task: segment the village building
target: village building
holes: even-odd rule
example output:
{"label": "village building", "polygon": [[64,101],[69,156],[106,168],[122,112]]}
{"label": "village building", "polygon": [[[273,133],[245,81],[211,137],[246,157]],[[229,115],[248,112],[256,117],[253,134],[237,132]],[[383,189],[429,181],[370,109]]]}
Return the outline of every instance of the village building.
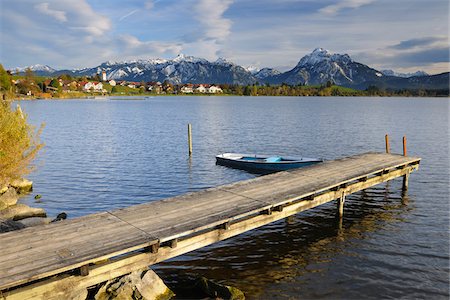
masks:
{"label": "village building", "polygon": [[206,87],[202,84],[199,85],[199,86],[195,88],[195,92],[198,93],[206,93]]}
{"label": "village building", "polygon": [[100,82],[87,82],[82,85],[83,87],[83,91],[88,92],[102,92],[104,91],[103,86],[104,85]]}
{"label": "village building", "polygon": [[163,89],[161,82],[147,82],[147,90],[152,92],[158,94],[162,93]]}
{"label": "village building", "polygon": [[194,85],[192,84],[187,84],[183,86],[182,86],[180,90],[181,93],[193,93],[194,91]]}
{"label": "village building", "polygon": [[213,94],[218,93],[222,93],[223,91],[220,87],[212,85],[213,86],[208,87],[207,89],[207,93],[211,93]]}

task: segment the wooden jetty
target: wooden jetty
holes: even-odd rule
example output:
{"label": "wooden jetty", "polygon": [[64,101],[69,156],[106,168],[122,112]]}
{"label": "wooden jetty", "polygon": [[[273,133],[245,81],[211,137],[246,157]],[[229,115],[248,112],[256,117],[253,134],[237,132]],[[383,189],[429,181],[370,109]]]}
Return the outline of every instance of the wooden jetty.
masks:
{"label": "wooden jetty", "polygon": [[99,283],[231,237],[297,213],[337,199],[337,213],[342,217],[345,197],[350,194],[399,177],[403,177],[403,188],[407,188],[409,174],[419,168],[420,158],[383,153],[366,153],[287,172],[281,172],[166,199],[106,212],[99,213],[57,223],[0,234],[0,295],[7,299],[65,299],[70,291],[89,287]]}

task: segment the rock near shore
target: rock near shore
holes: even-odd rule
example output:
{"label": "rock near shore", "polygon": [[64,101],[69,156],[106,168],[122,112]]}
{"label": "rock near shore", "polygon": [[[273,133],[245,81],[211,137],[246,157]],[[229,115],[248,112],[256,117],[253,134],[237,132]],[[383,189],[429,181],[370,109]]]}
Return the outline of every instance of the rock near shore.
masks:
{"label": "rock near shore", "polygon": [[6,186],[1,187],[0,192],[0,233],[5,232],[22,229],[22,228],[49,223],[52,220],[46,218],[46,212],[40,208],[33,208],[23,204],[17,203],[21,194],[27,193],[32,190],[32,182],[26,179],[19,179],[21,180],[16,180]]}
{"label": "rock near shore", "polygon": [[5,193],[0,194],[0,210],[6,209],[8,207],[16,204],[19,198],[19,196],[16,191],[15,188],[11,187],[9,187],[3,192]]}
{"label": "rock near shore", "polygon": [[164,283],[155,272],[149,269],[135,271],[127,275],[106,282],[98,291],[95,296],[95,300],[129,299],[132,300],[167,300],[172,298],[174,294]]}
{"label": "rock near shore", "polygon": [[208,296],[216,299],[237,300],[245,300],[245,296],[242,291],[234,287],[217,283],[204,277],[202,277],[197,280],[196,285]]}
{"label": "rock near shore", "polygon": [[20,220],[32,217],[46,217],[46,213],[44,209],[40,208],[33,208],[28,206],[24,204],[19,203],[8,207],[6,209],[0,210],[0,219],[4,219],[17,221]]}
{"label": "rock near shore", "polygon": [[32,181],[25,179],[19,179],[12,181],[10,184],[11,187],[15,188],[18,193],[20,194],[27,193],[32,191],[33,184]]}

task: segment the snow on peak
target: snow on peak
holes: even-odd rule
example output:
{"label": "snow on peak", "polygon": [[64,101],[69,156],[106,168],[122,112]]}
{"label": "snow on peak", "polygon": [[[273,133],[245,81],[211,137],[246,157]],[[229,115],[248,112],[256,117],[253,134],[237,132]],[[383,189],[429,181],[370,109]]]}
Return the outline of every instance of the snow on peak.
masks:
{"label": "snow on peak", "polygon": [[317,55],[321,56],[325,55],[329,55],[330,53],[329,51],[323,48],[319,47],[319,48],[314,49],[312,53],[313,55]]}
{"label": "snow on peak", "polygon": [[279,71],[272,68],[264,68],[260,70],[259,70],[254,76],[259,79],[263,79],[271,76],[275,76],[281,74]]}
{"label": "snow on peak", "polygon": [[346,54],[340,55],[342,54],[333,54],[329,51],[323,48],[316,48],[310,54],[306,55],[302,58],[298,64],[298,66],[312,66],[325,61],[329,63],[338,62],[336,61],[350,62],[351,60],[350,56]]}
{"label": "snow on peak", "polygon": [[393,76],[406,78],[413,77],[428,76],[429,74],[425,72],[420,70],[413,73],[402,73],[391,70],[381,70],[380,72],[385,75],[388,76]]}
{"label": "snow on peak", "polygon": [[55,72],[56,70],[51,67],[47,65],[36,64],[31,66],[20,68],[16,68],[12,70],[17,70],[20,72],[25,72],[25,70],[29,68],[30,69],[35,72],[38,71],[43,71],[51,73]]}
{"label": "snow on peak", "polygon": [[251,65],[244,68],[244,69],[249,72],[253,75],[259,72],[260,70],[261,69],[255,66]]}
{"label": "snow on peak", "polygon": [[202,62],[206,62],[206,60],[205,59],[192,56],[187,56],[183,54],[179,54],[177,57],[172,60],[172,61],[176,63],[183,62],[189,62],[193,63]]}
{"label": "snow on peak", "polygon": [[215,64],[222,65],[232,65],[234,64],[230,62],[224,58],[223,57],[219,57],[215,62]]}

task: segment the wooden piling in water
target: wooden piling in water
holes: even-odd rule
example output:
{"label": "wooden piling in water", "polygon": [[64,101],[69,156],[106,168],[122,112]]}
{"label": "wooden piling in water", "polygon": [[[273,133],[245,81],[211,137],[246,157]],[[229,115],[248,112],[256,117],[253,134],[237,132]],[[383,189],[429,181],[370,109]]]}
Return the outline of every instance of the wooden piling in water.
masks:
{"label": "wooden piling in water", "polygon": [[[408,187],[409,179],[409,173],[408,173],[403,176],[403,182],[402,189],[404,192],[407,191]],[[403,136],[403,156],[407,156],[407,147],[406,142],[407,144],[406,136]]]}
{"label": "wooden piling in water", "polygon": [[389,137],[387,133],[385,136],[385,141],[386,153],[390,153]]}
{"label": "wooden piling in water", "polygon": [[345,197],[345,192],[344,194],[343,192],[341,197],[337,199],[337,204],[338,214],[339,218],[343,218],[344,209]]}
{"label": "wooden piling in water", "polygon": [[188,124],[188,142],[189,152],[189,156],[193,155],[192,154],[192,128],[191,124]]}
{"label": "wooden piling in water", "polygon": [[402,190],[405,191],[408,189],[409,179],[409,173],[408,173],[404,175],[403,174],[403,179]]}
{"label": "wooden piling in water", "polygon": [[407,144],[406,136],[403,136],[403,156],[407,156],[407,147],[406,142]]}

